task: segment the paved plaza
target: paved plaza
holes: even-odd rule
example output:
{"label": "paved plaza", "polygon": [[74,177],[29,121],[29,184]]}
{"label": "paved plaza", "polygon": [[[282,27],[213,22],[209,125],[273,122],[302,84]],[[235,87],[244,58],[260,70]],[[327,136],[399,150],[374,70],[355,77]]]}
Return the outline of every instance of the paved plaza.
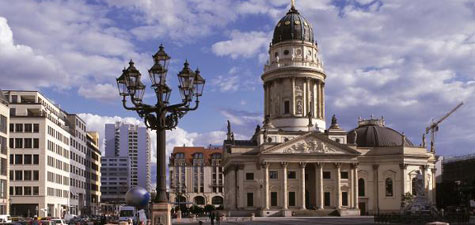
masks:
{"label": "paved plaza", "polygon": [[[268,217],[266,218],[257,218],[253,221],[233,221],[221,222],[221,225],[229,225],[233,224],[238,225],[270,225],[268,224],[277,225],[319,225],[336,224],[340,225],[361,224],[375,224],[373,218],[374,217],[360,217],[352,218],[330,217],[294,217],[290,218],[276,217]],[[207,218],[206,221],[202,219],[204,225],[208,225],[211,224]],[[198,222],[188,223],[180,223],[174,222],[174,224],[199,224]]]}

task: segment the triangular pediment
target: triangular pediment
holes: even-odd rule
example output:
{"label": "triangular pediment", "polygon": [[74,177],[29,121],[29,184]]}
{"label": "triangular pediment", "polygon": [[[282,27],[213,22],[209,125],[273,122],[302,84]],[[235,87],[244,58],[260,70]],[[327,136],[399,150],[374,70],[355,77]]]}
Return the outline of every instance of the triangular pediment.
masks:
{"label": "triangular pediment", "polygon": [[344,155],[359,155],[359,152],[345,145],[341,144],[329,139],[326,135],[312,132],[293,139],[284,143],[279,144],[270,148],[261,151],[261,154],[321,154]]}

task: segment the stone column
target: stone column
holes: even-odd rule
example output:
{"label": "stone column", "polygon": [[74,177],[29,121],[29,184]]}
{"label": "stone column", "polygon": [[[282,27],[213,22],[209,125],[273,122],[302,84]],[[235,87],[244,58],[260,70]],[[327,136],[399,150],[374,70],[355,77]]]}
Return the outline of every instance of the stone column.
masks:
{"label": "stone column", "polygon": [[325,98],[324,91],[325,83],[322,83],[321,91],[322,101],[321,100],[322,104],[322,108],[321,111],[322,109],[321,115],[322,113],[322,119],[325,118]]}
{"label": "stone column", "polygon": [[406,176],[407,170],[407,164],[403,163],[401,163],[399,164],[401,171],[401,193],[402,193],[401,197],[401,201],[402,203],[404,199],[404,195],[405,195],[407,191],[406,192],[407,180],[406,181],[407,174]]}
{"label": "stone column", "polygon": [[358,163],[353,163],[355,164],[352,164],[354,176],[354,196],[353,194],[354,201],[353,199],[354,207],[355,209],[359,209],[359,204],[358,206],[359,201],[358,194],[359,196],[358,183]]}
{"label": "stone column", "polygon": [[341,200],[341,184],[340,186],[341,173],[340,168],[341,170],[341,163],[334,163],[336,170],[336,204],[336,208],[339,209],[341,208],[342,201]]}
{"label": "stone column", "polygon": [[378,214],[379,212],[379,173],[378,175],[379,171],[378,170],[379,166],[378,164],[374,164],[373,167],[373,183],[375,192],[374,203],[375,209],[372,210],[376,210]]}
{"label": "stone column", "polygon": [[432,202],[435,206],[436,202],[436,168],[432,168],[431,170],[432,174]]}
{"label": "stone column", "polygon": [[316,112],[317,118],[321,119],[321,82],[319,79],[316,86],[317,86],[317,103],[316,101],[317,109],[317,114]]}
{"label": "stone column", "polygon": [[428,166],[426,165],[424,165],[420,167],[423,173],[423,180],[424,178],[423,183],[425,192],[425,196],[428,197],[429,197],[428,194],[428,187],[427,176],[427,172]]}
{"label": "stone column", "polygon": [[283,180],[282,187],[283,192],[282,190],[283,208],[284,210],[288,209],[288,195],[287,186],[288,188],[287,181],[287,168],[288,164],[287,162],[283,162],[281,163],[283,174],[282,172]]}
{"label": "stone column", "polygon": [[300,164],[301,174],[301,209],[306,209],[305,198],[305,171],[306,163],[301,162]]}
{"label": "stone column", "polygon": [[316,163],[315,166],[315,197],[316,207],[319,209],[323,209],[323,202],[321,201],[322,197],[323,187],[322,168],[322,163]]}
{"label": "stone column", "polygon": [[264,179],[264,206],[265,210],[269,210],[270,206],[269,208],[269,169],[270,163],[266,162],[265,161],[262,165],[262,166],[264,169],[264,175],[263,173]]}
{"label": "stone column", "polygon": [[290,105],[291,109],[290,111],[291,115],[295,115],[295,77],[292,77],[291,79],[292,87],[292,91],[291,95],[292,99],[291,98]]}

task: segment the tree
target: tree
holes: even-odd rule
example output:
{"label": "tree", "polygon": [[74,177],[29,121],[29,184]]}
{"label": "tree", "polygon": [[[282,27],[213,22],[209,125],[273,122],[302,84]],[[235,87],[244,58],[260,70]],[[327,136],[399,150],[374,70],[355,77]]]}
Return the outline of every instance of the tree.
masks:
{"label": "tree", "polygon": [[209,213],[215,210],[216,209],[214,205],[208,205],[210,204],[206,205],[204,208],[204,211],[207,213]]}
{"label": "tree", "polygon": [[194,214],[199,215],[203,213],[204,209],[201,207],[197,205],[193,205],[190,209],[190,212]]}

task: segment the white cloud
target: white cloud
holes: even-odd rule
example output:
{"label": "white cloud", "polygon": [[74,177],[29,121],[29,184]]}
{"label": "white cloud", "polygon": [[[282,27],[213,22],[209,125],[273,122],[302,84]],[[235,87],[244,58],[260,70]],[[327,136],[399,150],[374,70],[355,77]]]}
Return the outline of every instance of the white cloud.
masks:
{"label": "white cloud", "polygon": [[256,56],[257,53],[265,52],[271,37],[271,33],[259,32],[261,31],[242,32],[235,30],[233,30],[230,35],[230,40],[222,41],[216,43],[212,45],[212,50],[216,55],[221,56],[229,56],[234,59],[241,57],[247,58]]}
{"label": "white cloud", "polygon": [[98,99],[104,101],[114,100],[119,98],[118,91],[118,89],[112,85],[107,83],[108,84],[100,84],[85,86],[81,86],[78,91],[78,93],[86,98],[91,99]]}
{"label": "white cloud", "polygon": [[210,85],[213,89],[211,90],[215,91],[217,90],[223,93],[228,92],[233,93],[231,92],[254,90],[260,82],[253,74],[246,70],[239,69],[238,67],[232,67],[226,75],[217,75],[210,81]]}

